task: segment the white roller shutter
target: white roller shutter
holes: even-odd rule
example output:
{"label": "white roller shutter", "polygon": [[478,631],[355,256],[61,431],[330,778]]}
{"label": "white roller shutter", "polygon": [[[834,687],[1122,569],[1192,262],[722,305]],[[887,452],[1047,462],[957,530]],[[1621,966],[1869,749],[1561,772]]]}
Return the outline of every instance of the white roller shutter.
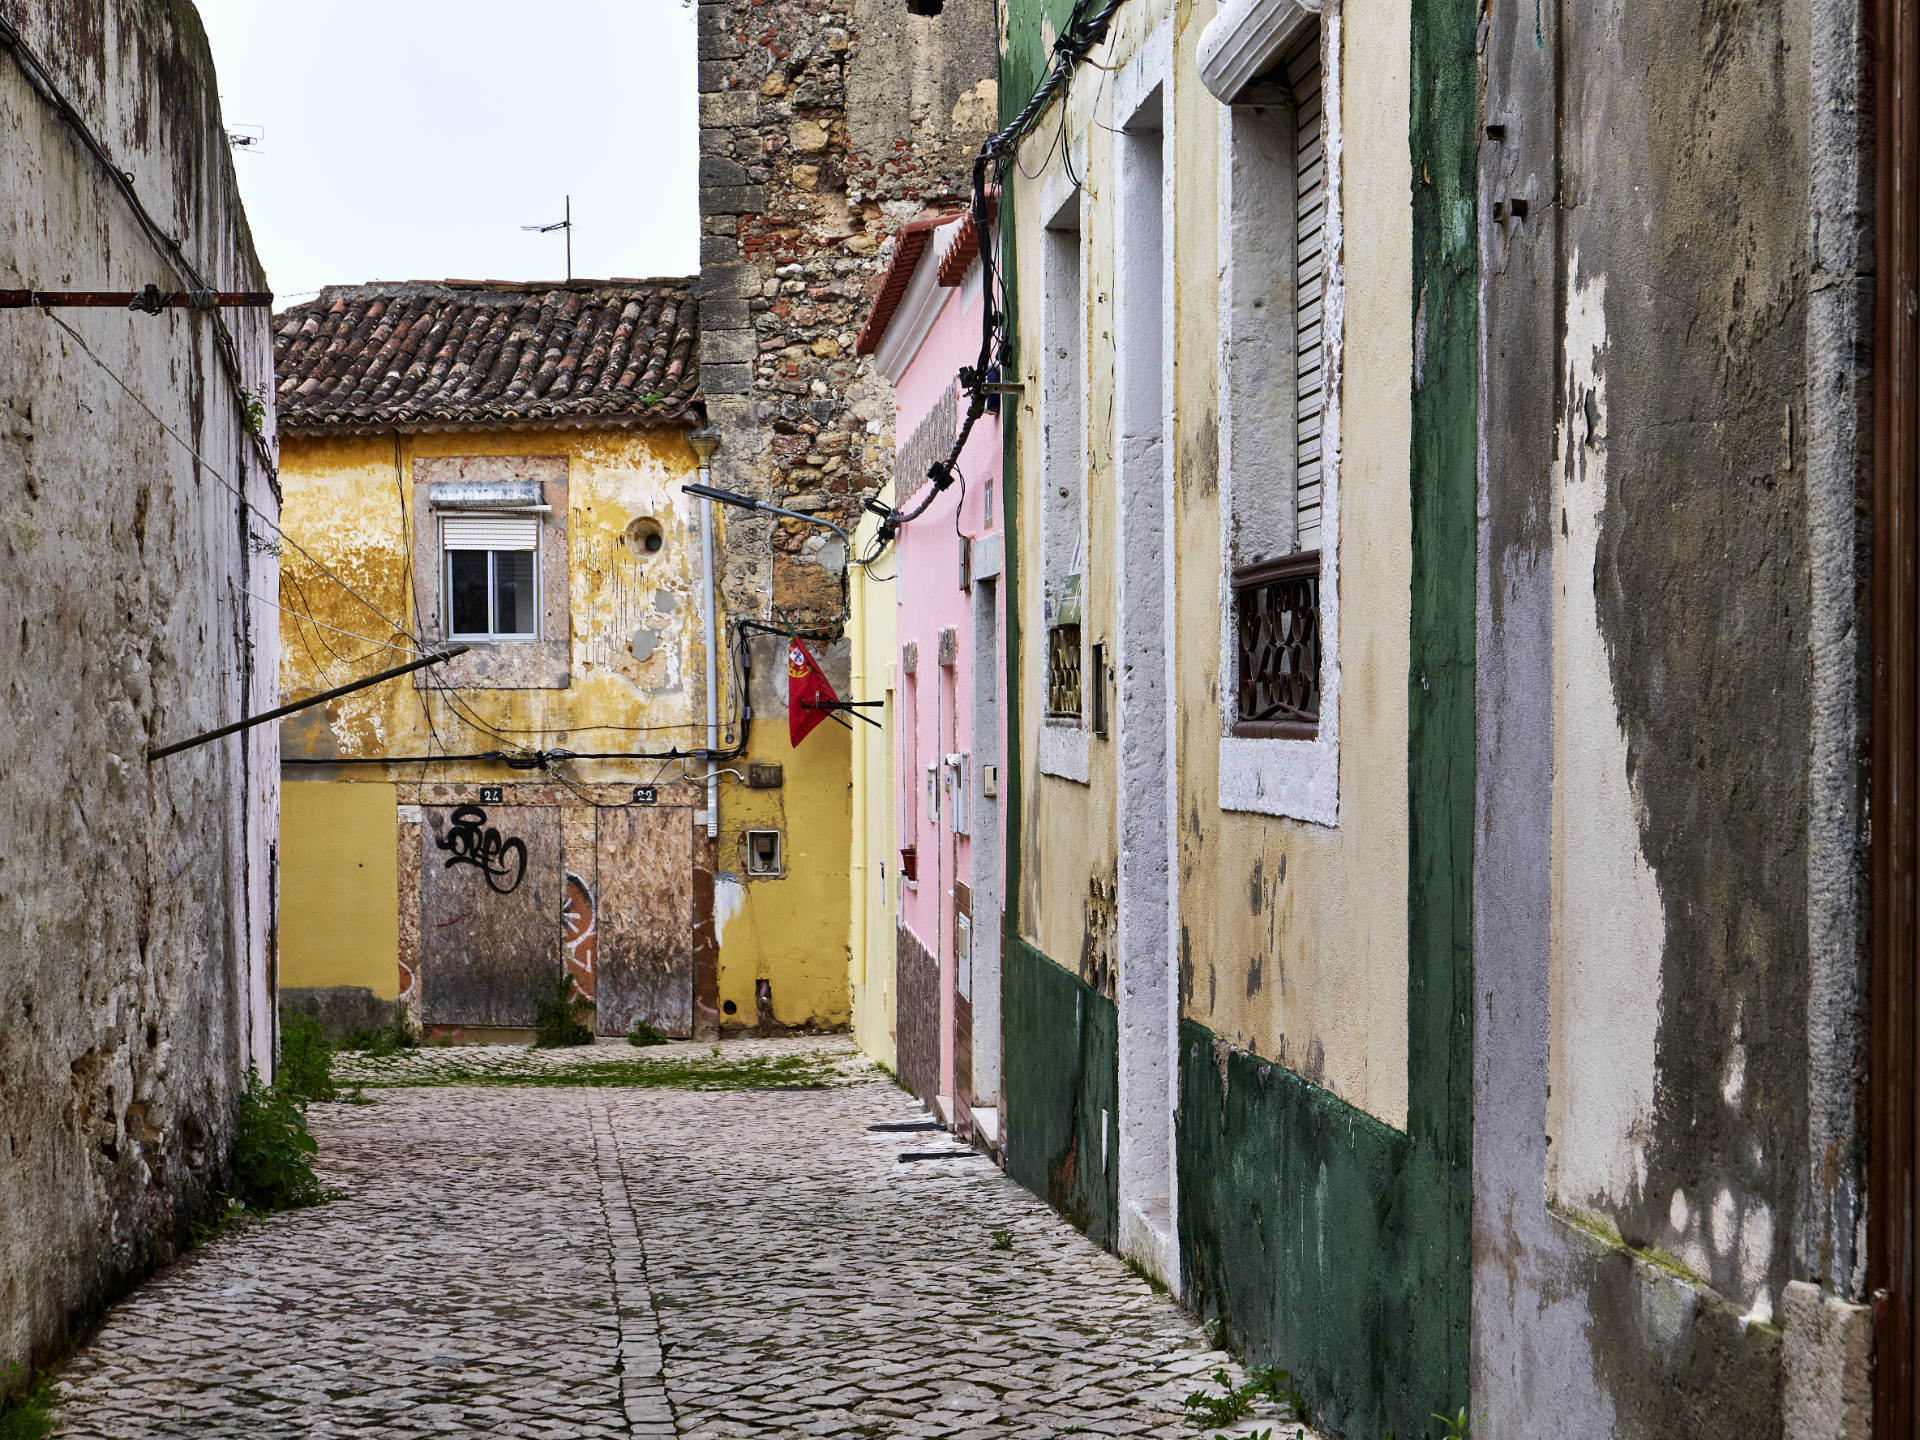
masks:
{"label": "white roller shutter", "polygon": [[444,516],[441,521],[443,546],[446,550],[530,551],[538,549],[539,521],[537,517],[499,514],[463,514]]}
{"label": "white roller shutter", "polygon": [[1315,24],[1309,37],[1284,62],[1286,80],[1295,104],[1297,227],[1296,232],[1296,340],[1297,546],[1304,551],[1320,545],[1321,499],[1321,421],[1323,405],[1323,340],[1322,336],[1323,260],[1327,195],[1322,126],[1322,94],[1319,26]]}

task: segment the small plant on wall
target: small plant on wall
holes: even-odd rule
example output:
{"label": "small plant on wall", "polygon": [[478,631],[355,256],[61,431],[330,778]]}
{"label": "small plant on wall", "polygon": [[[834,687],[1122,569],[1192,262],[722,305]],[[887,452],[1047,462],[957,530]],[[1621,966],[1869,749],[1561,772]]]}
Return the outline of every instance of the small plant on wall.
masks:
{"label": "small plant on wall", "polygon": [[594,1036],[591,1027],[582,1017],[594,1010],[594,1002],[577,993],[570,976],[563,967],[555,972],[537,1006],[534,1048],[555,1048],[593,1044]]}

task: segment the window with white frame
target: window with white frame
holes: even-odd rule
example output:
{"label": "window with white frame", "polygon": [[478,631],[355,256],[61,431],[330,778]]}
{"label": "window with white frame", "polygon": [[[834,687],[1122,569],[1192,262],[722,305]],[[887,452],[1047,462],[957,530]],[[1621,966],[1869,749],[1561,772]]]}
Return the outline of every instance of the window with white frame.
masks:
{"label": "window with white frame", "polygon": [[477,513],[445,515],[440,519],[447,635],[454,639],[507,640],[539,639],[539,519],[535,516]]}
{"label": "window with white frame", "polygon": [[1043,232],[1042,388],[1043,412],[1041,533],[1047,676],[1046,713],[1051,724],[1078,727],[1083,723],[1084,697],[1086,529],[1085,512],[1085,311],[1081,267],[1080,195],[1076,190]]}
{"label": "window with white frame", "polygon": [[1271,70],[1236,96],[1226,115],[1229,204],[1227,227],[1222,460],[1228,498],[1225,556],[1229,574],[1232,676],[1226,694],[1232,734],[1247,738],[1311,739],[1318,735],[1322,697],[1321,550],[1323,504],[1324,306],[1328,192],[1322,113],[1320,25],[1310,21]]}

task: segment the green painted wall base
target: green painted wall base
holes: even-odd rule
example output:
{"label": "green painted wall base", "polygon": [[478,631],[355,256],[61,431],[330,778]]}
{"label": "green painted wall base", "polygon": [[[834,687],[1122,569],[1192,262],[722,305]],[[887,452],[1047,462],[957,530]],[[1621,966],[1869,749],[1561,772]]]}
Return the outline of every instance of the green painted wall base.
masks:
{"label": "green painted wall base", "polygon": [[1224,1319],[1231,1348],[1249,1360],[1283,1365],[1294,1373],[1321,1426],[1369,1440],[1392,1429],[1405,1440],[1427,1434],[1450,1399],[1448,1288],[1435,1272],[1449,1263],[1444,1220],[1410,1138],[1268,1060],[1218,1044],[1203,1026],[1182,1023],[1177,1150],[1179,1231],[1184,1299],[1199,1315]]}
{"label": "green painted wall base", "polygon": [[1118,1125],[1117,1012],[1115,1003],[1023,941],[1008,938],[1003,968],[1004,1080],[1007,1109],[1005,1151],[1007,1172],[1013,1179],[1050,1202],[1096,1242],[1111,1249],[1117,1235]]}

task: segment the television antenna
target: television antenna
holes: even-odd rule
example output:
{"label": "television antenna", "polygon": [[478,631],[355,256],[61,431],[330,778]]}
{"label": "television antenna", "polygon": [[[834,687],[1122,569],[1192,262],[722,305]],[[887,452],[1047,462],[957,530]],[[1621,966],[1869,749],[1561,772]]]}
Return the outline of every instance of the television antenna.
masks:
{"label": "television antenna", "polygon": [[544,225],[524,225],[519,227],[524,231],[546,234],[556,231],[564,231],[566,235],[566,278],[570,282],[572,278],[571,233],[572,227],[570,193],[565,200],[565,217],[562,221]]}

